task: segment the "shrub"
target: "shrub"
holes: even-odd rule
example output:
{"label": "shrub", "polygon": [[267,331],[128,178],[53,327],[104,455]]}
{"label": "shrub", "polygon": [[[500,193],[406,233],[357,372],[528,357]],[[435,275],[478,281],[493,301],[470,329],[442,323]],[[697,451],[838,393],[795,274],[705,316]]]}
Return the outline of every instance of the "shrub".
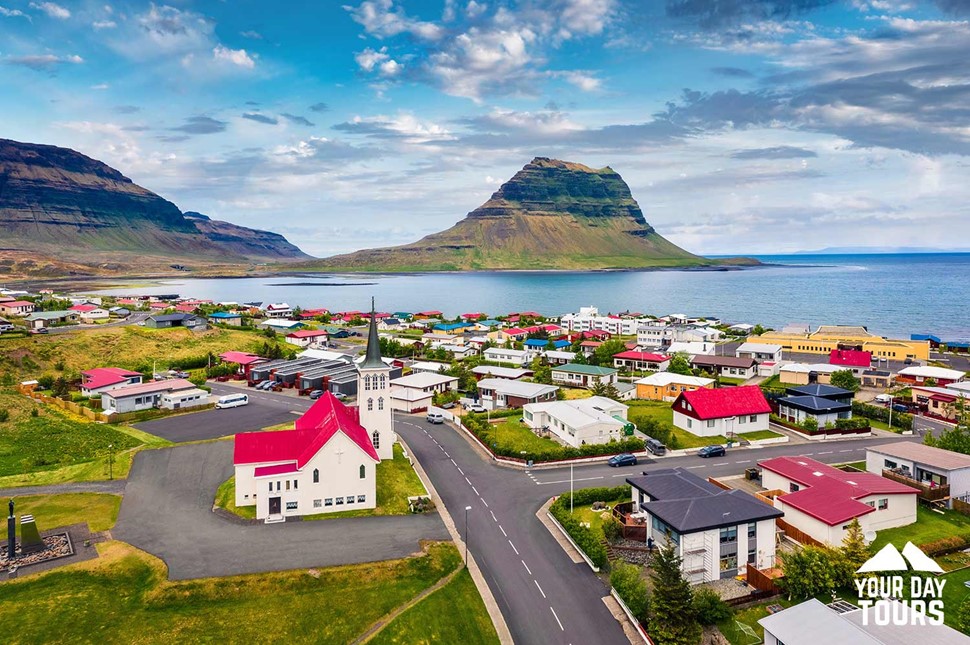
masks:
{"label": "shrub", "polygon": [[39,389],[46,390],[52,389],[54,381],[54,377],[50,375],[43,375],[37,379]]}
{"label": "shrub", "polygon": [[646,625],[649,618],[649,600],[647,586],[641,575],[641,568],[624,562],[615,562],[610,575],[610,584],[640,623]]}
{"label": "shrub", "polygon": [[3,423],[9,420],[10,416],[10,414],[9,410],[5,409],[0,409],[0,423]]}
{"label": "shrub", "polygon": [[[855,416],[860,416],[885,422],[889,421],[890,412],[888,408],[883,407],[857,401],[852,401],[852,411]],[[892,426],[905,430],[912,430],[912,416],[907,413],[892,412]]]}
{"label": "shrub", "polygon": [[721,598],[714,590],[706,587],[700,587],[694,592],[693,601],[693,605],[699,622],[705,626],[713,625],[729,618],[732,614],[732,610]]}
{"label": "shrub", "polygon": [[550,512],[577,545],[597,567],[605,567],[608,563],[608,555],[605,547],[590,529],[582,526],[576,518],[570,514],[568,508],[563,508],[557,501],[550,508]]}
{"label": "shrub", "polygon": [[31,417],[35,417],[35,418],[39,416],[39,411],[36,407],[31,409],[30,414]]}
{"label": "shrub", "polygon": [[970,533],[962,533],[962,534],[950,536],[919,545],[919,547],[926,555],[931,557],[943,555],[962,550],[970,546]]}
{"label": "shrub", "polygon": [[611,514],[602,522],[602,528],[604,535],[608,541],[613,542],[619,539],[622,535],[623,527],[619,520]]}

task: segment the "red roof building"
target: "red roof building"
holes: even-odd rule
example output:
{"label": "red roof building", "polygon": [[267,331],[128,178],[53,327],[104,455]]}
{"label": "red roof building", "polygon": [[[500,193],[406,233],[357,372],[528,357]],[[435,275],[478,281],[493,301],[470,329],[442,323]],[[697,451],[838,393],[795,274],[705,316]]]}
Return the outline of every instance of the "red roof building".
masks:
{"label": "red roof building", "polygon": [[681,393],[674,404],[674,410],[699,420],[717,419],[742,415],[765,414],[771,413],[771,409],[759,386],[740,386],[711,389],[705,388]]}
{"label": "red roof building", "polygon": [[669,366],[670,357],[660,354],[641,351],[632,351],[628,350],[613,355],[614,367],[621,369],[663,371]]}
{"label": "red roof building", "polygon": [[872,358],[871,352],[856,350],[840,350],[836,349],[830,351],[829,360],[829,364],[841,366],[870,369]]}
{"label": "red roof building", "polygon": [[197,306],[190,304],[180,304],[175,306],[175,310],[179,312],[186,313],[192,313],[196,310]]}
{"label": "red roof building", "polygon": [[119,368],[95,368],[81,372],[82,382],[80,387],[83,394],[89,396],[108,389],[141,383],[142,379],[141,373]]}
{"label": "red roof building", "polygon": [[582,332],[582,338],[606,340],[610,339],[613,335],[609,332],[604,330],[590,330]]}
{"label": "red roof building", "polygon": [[90,304],[79,304],[71,306],[68,310],[83,313],[93,311],[100,308],[96,305]]}
{"label": "red roof building", "polygon": [[461,318],[468,321],[478,320],[485,317],[485,314],[480,312],[475,312],[473,313],[465,313],[461,315]]}
{"label": "red roof building", "polygon": [[249,353],[234,351],[228,351],[219,355],[219,357],[223,362],[234,363],[244,367],[259,362],[267,360],[257,355]]}

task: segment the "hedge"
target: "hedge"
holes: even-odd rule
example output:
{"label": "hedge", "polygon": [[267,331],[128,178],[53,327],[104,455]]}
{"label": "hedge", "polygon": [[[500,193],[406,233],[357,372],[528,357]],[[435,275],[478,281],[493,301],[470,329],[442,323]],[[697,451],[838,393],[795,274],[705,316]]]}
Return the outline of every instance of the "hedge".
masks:
{"label": "hedge", "polygon": [[962,533],[943,538],[919,545],[919,547],[928,557],[934,557],[948,554],[960,551],[970,546],[970,533]]}
{"label": "hedge", "polygon": [[[599,536],[590,529],[582,525],[569,511],[570,494],[562,494],[550,507],[550,512],[566,531],[576,544],[587,556],[596,567],[603,568],[608,565],[608,557],[606,548]],[[575,504],[586,505],[598,501],[607,501],[630,495],[630,486],[620,486],[613,488],[591,488],[575,491],[572,497]]]}
{"label": "hedge", "polygon": [[[885,422],[889,422],[889,408],[882,407],[869,404],[858,401],[852,401],[852,411],[854,415],[860,416]],[[913,420],[912,416],[906,413],[902,413],[893,411],[892,416],[892,426],[900,428],[904,430],[912,430]]]}

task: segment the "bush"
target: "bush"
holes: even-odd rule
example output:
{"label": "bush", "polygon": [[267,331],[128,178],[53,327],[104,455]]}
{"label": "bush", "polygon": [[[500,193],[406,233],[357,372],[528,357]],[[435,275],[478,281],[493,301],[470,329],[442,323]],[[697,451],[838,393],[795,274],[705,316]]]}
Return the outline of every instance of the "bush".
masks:
{"label": "bush", "polygon": [[623,527],[620,521],[614,516],[611,514],[602,522],[602,528],[605,538],[610,542],[616,542],[622,535]]}
{"label": "bush", "polygon": [[694,592],[693,601],[693,606],[696,613],[698,621],[705,626],[713,625],[728,619],[732,614],[732,610],[712,588],[700,587]]}
{"label": "bush", "polygon": [[36,407],[31,409],[30,414],[31,417],[35,417],[35,418],[39,416],[39,411]]}
{"label": "bush", "polygon": [[38,381],[38,388],[42,390],[48,390],[52,389],[54,381],[54,377],[50,375],[43,375],[37,379]]}
{"label": "bush", "polygon": [[919,545],[919,547],[927,556],[932,557],[949,554],[970,547],[970,533],[964,533],[962,534],[950,536]]}
{"label": "bush", "polygon": [[3,423],[9,420],[10,416],[10,414],[9,410],[5,409],[0,409],[0,423]]}
{"label": "bush", "polygon": [[835,425],[836,429],[861,429],[870,426],[870,421],[862,416],[857,418],[841,419],[836,420]]}
{"label": "bush", "polygon": [[[889,408],[869,404],[858,401],[852,401],[852,411],[854,415],[889,423]],[[892,426],[905,430],[912,430],[912,416],[907,413],[892,412]]]}
{"label": "bush", "polygon": [[597,567],[602,568],[608,564],[608,557],[606,548],[589,528],[582,526],[576,518],[570,514],[568,509],[558,503],[564,497],[560,497],[550,508],[550,512],[577,545]]}
{"label": "bush", "polygon": [[615,562],[610,575],[610,584],[640,623],[646,625],[649,618],[649,600],[647,586],[641,575],[641,568],[624,562]]}

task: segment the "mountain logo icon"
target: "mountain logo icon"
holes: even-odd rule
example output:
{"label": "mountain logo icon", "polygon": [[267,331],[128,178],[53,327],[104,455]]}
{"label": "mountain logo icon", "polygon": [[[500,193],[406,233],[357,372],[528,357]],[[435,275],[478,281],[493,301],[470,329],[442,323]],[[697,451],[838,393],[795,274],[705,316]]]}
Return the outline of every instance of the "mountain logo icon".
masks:
{"label": "mountain logo icon", "polygon": [[911,542],[907,542],[901,553],[893,544],[888,544],[858,569],[856,573],[875,573],[887,571],[906,571],[911,567],[915,571],[938,573],[943,573],[943,569]]}

